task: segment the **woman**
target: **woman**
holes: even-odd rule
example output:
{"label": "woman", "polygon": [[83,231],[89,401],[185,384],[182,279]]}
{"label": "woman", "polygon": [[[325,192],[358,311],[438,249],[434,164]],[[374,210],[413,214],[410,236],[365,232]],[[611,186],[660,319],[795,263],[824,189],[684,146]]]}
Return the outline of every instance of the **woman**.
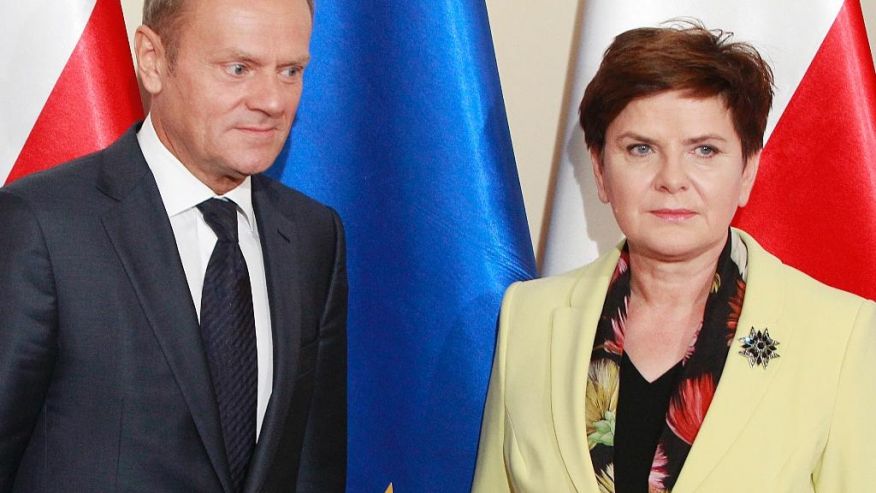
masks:
{"label": "woman", "polygon": [[828,287],[781,263],[746,233],[729,227],[737,207],[745,206],[755,180],[772,93],[772,71],[751,46],[730,41],[727,34],[692,26],[631,30],[616,37],[581,102],[580,115],[601,201],[610,205],[626,241],[590,265],[560,276],[512,285],[505,294],[473,491],[591,492],[872,491],[876,488],[876,309],[875,303]]}

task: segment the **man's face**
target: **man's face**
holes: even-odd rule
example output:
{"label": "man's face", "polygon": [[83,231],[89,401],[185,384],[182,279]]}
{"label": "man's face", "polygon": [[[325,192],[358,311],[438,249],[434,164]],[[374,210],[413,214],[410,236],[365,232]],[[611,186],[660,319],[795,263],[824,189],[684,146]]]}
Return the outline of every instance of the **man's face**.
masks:
{"label": "man's face", "polygon": [[163,53],[159,91],[153,91],[151,114],[159,137],[192,173],[217,193],[224,193],[238,185],[247,176],[266,170],[277,157],[287,137],[299,103],[302,89],[302,72],[309,59],[309,43],[312,26],[311,15],[306,0],[189,0],[179,27],[178,50],[172,69],[167,70],[169,61]]}

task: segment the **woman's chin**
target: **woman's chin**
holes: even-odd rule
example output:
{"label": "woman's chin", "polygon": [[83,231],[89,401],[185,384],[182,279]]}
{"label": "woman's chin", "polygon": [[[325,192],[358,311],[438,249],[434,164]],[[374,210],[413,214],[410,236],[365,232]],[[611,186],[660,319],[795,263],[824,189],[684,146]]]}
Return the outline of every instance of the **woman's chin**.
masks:
{"label": "woman's chin", "polygon": [[632,239],[628,240],[631,254],[639,255],[656,260],[671,262],[677,262],[693,260],[716,249],[719,254],[723,244],[717,246],[717,242],[680,234],[670,236],[666,235],[655,238],[640,239],[636,240]]}

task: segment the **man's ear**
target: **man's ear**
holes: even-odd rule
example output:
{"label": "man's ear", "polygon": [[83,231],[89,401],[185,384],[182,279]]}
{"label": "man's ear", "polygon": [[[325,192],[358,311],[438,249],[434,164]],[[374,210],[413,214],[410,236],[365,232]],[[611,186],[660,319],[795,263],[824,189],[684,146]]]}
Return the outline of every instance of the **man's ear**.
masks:
{"label": "man's ear", "polygon": [[166,77],[169,69],[166,51],[160,36],[148,26],[140,25],[135,32],[135,50],[137,70],[144,89],[153,96],[161,92]]}

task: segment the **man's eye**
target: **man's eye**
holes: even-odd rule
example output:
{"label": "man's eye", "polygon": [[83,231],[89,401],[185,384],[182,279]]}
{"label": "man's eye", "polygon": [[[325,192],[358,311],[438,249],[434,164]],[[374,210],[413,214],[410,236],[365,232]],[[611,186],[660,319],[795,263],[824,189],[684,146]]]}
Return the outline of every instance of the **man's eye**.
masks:
{"label": "man's eye", "polygon": [[293,67],[288,67],[281,71],[281,75],[286,78],[295,78],[299,76],[302,71],[302,67],[298,66],[291,66]]}
{"label": "man's eye", "polygon": [[238,76],[243,75],[246,71],[246,67],[242,64],[231,64],[225,67],[226,72],[230,75]]}

